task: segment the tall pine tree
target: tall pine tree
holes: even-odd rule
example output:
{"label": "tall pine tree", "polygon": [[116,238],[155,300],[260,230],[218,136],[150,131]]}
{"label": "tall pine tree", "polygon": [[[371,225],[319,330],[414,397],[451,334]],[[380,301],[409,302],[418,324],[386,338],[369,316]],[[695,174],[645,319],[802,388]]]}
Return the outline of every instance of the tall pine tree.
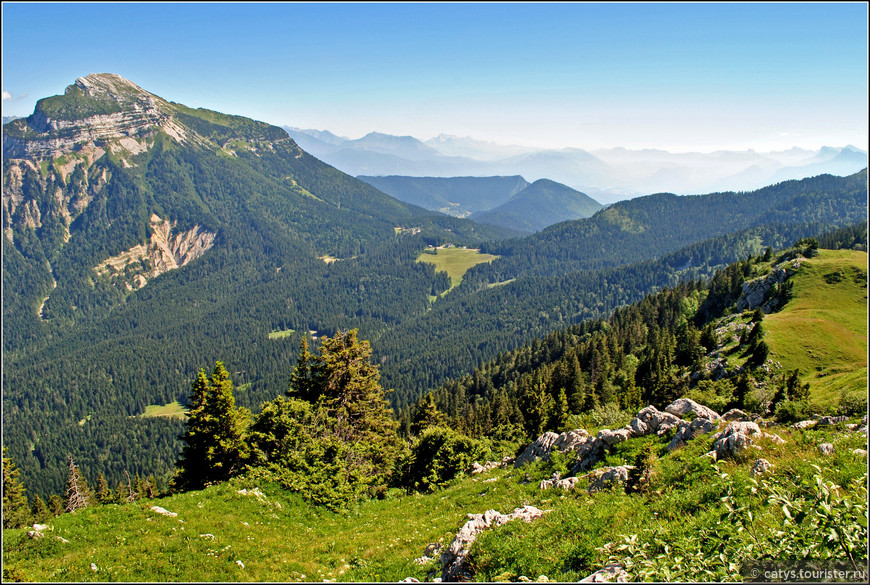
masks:
{"label": "tall pine tree", "polygon": [[250,453],[247,436],[251,416],[247,409],[236,407],[233,392],[233,385],[228,373],[222,362],[218,361],[210,377],[206,377],[205,372],[201,369],[192,385],[185,433],[181,438],[184,443],[173,481],[173,489],[182,491],[203,488],[211,483],[225,481],[241,472]]}
{"label": "tall pine tree", "polygon": [[29,504],[24,487],[19,480],[20,473],[10,458],[6,457],[6,447],[3,447],[3,456],[2,497],[3,500],[3,528],[13,528],[22,526],[28,523],[30,516]]}

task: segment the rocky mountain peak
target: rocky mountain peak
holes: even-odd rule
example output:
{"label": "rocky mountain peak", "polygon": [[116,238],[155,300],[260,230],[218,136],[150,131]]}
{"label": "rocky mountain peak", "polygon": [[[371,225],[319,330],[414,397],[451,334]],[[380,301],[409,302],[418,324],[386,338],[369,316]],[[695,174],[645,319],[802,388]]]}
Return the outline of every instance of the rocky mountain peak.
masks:
{"label": "rocky mountain peak", "polygon": [[95,98],[101,98],[119,102],[123,97],[139,96],[146,98],[157,98],[132,82],[119,75],[110,73],[95,73],[77,79],[74,85],[68,86],[65,93],[69,94],[75,88],[82,90],[88,95]]}
{"label": "rocky mountain peak", "polygon": [[4,127],[4,155],[9,158],[52,158],[78,150],[90,144],[127,138],[143,139],[161,128],[177,140],[184,140],[186,134],[173,120],[173,111],[167,102],[117,74],[97,73],[78,78],[74,84],[67,87],[63,95],[57,95],[39,100],[32,115],[25,119],[15,120]]}

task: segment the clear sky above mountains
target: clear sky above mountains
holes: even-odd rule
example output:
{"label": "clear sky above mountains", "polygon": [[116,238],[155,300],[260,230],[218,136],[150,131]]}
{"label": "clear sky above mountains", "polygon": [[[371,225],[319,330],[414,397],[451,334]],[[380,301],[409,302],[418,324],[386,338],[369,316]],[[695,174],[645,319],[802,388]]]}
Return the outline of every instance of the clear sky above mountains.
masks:
{"label": "clear sky above mountains", "polygon": [[165,98],[189,105],[242,115],[280,125],[324,129],[355,139],[371,130],[426,139],[441,133],[530,146],[594,148],[616,147],[685,150],[817,148],[850,144],[868,149],[868,39],[866,3],[441,3],[428,4],[241,3],[3,3],[3,115],[29,116],[38,98],[59,94],[78,77],[97,72],[114,72]]}

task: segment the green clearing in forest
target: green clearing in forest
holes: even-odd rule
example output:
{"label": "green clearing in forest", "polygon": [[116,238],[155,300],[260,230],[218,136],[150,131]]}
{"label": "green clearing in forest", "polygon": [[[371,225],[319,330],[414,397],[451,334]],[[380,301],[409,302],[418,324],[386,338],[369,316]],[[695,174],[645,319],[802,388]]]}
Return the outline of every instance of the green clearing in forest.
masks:
{"label": "green clearing in forest", "polygon": [[187,411],[186,408],[176,401],[162,405],[148,405],[142,417],[171,417],[185,419]]}
{"label": "green clearing in forest", "polygon": [[494,261],[498,256],[480,253],[479,250],[463,248],[446,248],[440,247],[435,249],[435,254],[423,253],[417,258],[417,262],[426,262],[434,265],[436,271],[446,271],[451,281],[451,287],[446,291],[441,296],[461,284],[464,274],[471,268],[479,264]]}
{"label": "green clearing in forest", "polygon": [[279,339],[291,336],[296,331],[292,329],[287,329],[285,330],[277,331],[273,331],[268,334],[268,339]]}

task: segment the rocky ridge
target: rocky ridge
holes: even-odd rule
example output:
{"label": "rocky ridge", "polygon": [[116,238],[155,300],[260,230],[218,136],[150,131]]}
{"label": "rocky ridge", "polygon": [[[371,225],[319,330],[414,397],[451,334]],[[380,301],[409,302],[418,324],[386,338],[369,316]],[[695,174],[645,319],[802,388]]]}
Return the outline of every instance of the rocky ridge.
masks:
{"label": "rocky ridge", "polygon": [[[78,78],[74,84],[67,87],[64,96],[70,104],[55,108],[56,98],[46,98],[38,102],[33,114],[27,118],[12,121],[4,130],[3,143],[4,155],[9,158],[54,158],[81,149],[83,145],[98,145],[105,140],[131,139],[140,146],[126,145],[134,151],[142,147],[138,140],[162,130],[178,141],[185,141],[189,135],[173,118],[168,102],[144,90],[135,84],[116,74],[100,73]],[[93,109],[101,112],[92,115]]]}

